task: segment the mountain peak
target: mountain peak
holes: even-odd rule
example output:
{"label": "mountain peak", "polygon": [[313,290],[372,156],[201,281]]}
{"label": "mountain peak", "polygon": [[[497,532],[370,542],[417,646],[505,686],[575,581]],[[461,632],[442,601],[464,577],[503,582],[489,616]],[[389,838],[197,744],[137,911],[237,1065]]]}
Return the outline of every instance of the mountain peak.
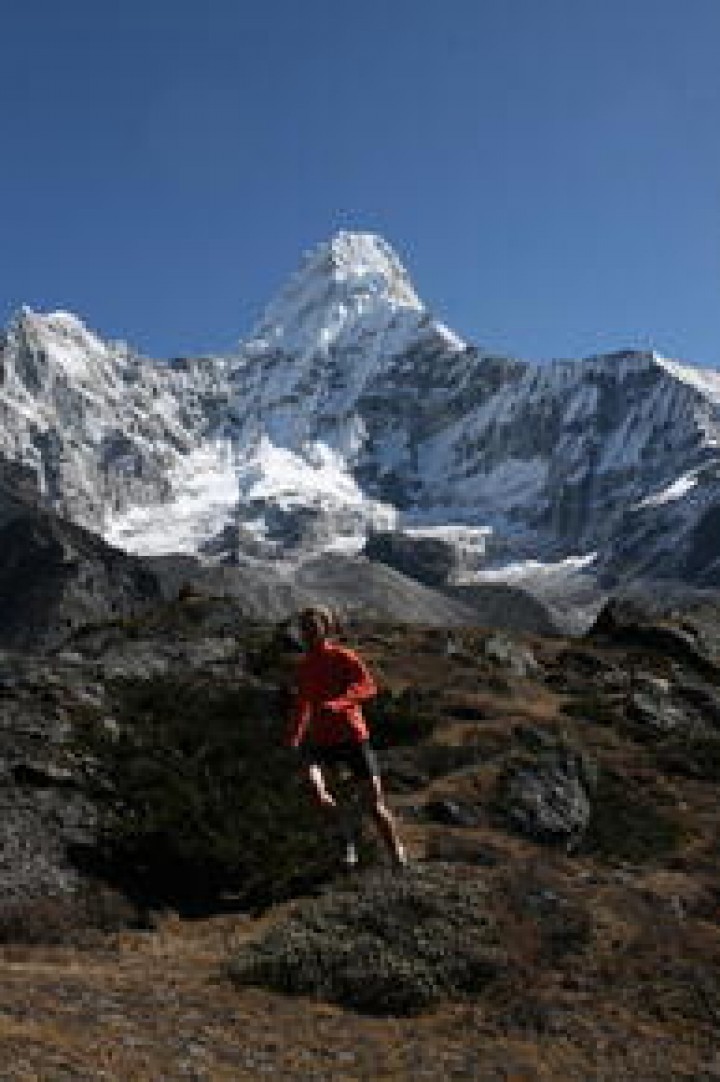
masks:
{"label": "mountain peak", "polygon": [[384,288],[397,303],[413,307],[422,307],[405,268],[397,254],[388,242],[378,235],[367,232],[340,231],[329,240],[312,251],[308,257],[308,269],[326,271],[337,281],[351,282],[361,289],[371,287],[374,282],[378,289]]}
{"label": "mountain peak", "polygon": [[251,339],[251,344],[303,352],[311,344],[330,344],[344,328],[360,320],[369,320],[376,326],[391,321],[396,314],[409,313],[416,316],[425,310],[399,257],[384,239],[372,233],[341,231],[306,253],[299,268],[267,308]]}
{"label": "mountain peak", "polygon": [[98,337],[90,331],[82,319],[73,313],[63,310],[58,310],[51,312],[37,312],[24,303],[10,325],[21,333],[39,338],[72,341],[80,345],[104,348]]}
{"label": "mountain peak", "polygon": [[29,381],[27,387],[38,389],[48,379],[53,379],[59,374],[71,381],[84,378],[91,370],[109,363],[109,351],[107,345],[77,316],[67,311],[39,312],[24,304],[10,322],[6,339],[15,355],[13,365],[22,383]]}

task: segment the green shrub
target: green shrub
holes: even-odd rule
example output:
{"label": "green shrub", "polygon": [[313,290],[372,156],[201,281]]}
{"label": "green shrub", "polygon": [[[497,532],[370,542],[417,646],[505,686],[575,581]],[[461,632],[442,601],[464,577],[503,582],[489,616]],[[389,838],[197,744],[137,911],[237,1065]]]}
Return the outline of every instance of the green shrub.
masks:
{"label": "green shrub", "polygon": [[366,705],[365,711],[370,727],[373,745],[379,749],[416,744],[431,736],[437,724],[437,720],[433,710],[434,698],[430,693],[415,689],[406,689],[401,692],[381,691],[377,697]]}
{"label": "green shrub", "polygon": [[582,850],[609,859],[619,859],[640,862],[654,860],[675,850],[682,839],[681,823],[668,811],[660,808],[647,792],[638,790],[634,783],[618,774],[606,769],[599,772],[596,788],[593,794],[590,824],[582,845]]}
{"label": "green shrub", "polygon": [[673,737],[664,741],[657,750],[656,755],[661,767],[668,772],[705,781],[716,782],[720,781],[720,734],[707,732],[708,733],[684,733],[681,738]]}
{"label": "green shrub", "polygon": [[562,706],[562,711],[565,715],[584,721],[605,725],[616,723],[618,719],[617,708],[600,694],[590,693],[573,699]]}
{"label": "green shrub", "polygon": [[204,908],[232,892],[236,903],[261,906],[311,886],[332,873],[338,855],[317,836],[324,824],[299,779],[296,758],[279,747],[286,711],[277,690],[260,684],[236,687],[187,678],[161,677],[146,681],[123,682],[115,688],[114,714],[119,724],[119,736],[87,724],[78,731],[77,741],[95,763],[93,794],[101,810],[101,869],[145,901]]}
{"label": "green shrub", "polygon": [[0,940],[1,944],[93,946],[97,932],[103,935],[121,930],[131,926],[146,926],[145,916],[124,895],[102,884],[90,880],[75,893],[51,897],[30,898],[24,901],[4,904],[0,908]]}
{"label": "green shrub", "polygon": [[239,985],[259,985],[288,994],[307,995],[341,1004],[361,1012],[382,1015],[405,1015],[418,1013],[439,1000],[476,994],[503,969],[504,954],[498,947],[494,920],[490,913],[484,876],[476,871],[461,874],[457,868],[439,864],[406,871],[401,875],[383,870],[372,873],[343,890],[331,890],[317,900],[305,902],[289,919],[271,929],[262,940],[244,948],[230,963],[230,974]]}

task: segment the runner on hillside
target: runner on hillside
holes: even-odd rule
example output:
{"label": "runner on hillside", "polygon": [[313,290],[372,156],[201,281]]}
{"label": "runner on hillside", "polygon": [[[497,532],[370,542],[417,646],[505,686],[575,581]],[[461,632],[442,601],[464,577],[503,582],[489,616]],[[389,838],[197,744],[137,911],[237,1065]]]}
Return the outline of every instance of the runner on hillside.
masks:
{"label": "runner on hillside", "polygon": [[[341,812],[326,783],[327,768],[344,765],[352,774],[364,804],[369,808],[381,836],[396,863],[405,865],[407,858],[393,818],[386,804],[376,757],[369,741],[369,732],[360,704],[377,693],[376,685],[364,664],[353,651],[329,640],[333,622],[329,610],[316,606],[302,611],[299,616],[299,625],[306,652],[299,664],[296,676],[296,698],[285,741],[288,746],[297,749],[314,798],[319,806],[336,816],[341,826]],[[348,865],[357,864],[357,853],[353,839],[348,835],[346,859]]]}

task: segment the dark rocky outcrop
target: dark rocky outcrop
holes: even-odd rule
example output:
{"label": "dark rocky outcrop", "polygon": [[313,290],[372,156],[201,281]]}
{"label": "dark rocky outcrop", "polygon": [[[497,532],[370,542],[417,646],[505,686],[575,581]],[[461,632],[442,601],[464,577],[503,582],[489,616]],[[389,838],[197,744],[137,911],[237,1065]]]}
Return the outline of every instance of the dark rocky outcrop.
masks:
{"label": "dark rocky outcrop", "polygon": [[84,878],[69,855],[72,851],[93,845],[96,816],[91,802],[79,792],[69,792],[65,785],[57,786],[43,785],[41,790],[20,775],[19,781],[0,784],[0,882],[2,886],[0,918],[5,907],[36,899],[72,895],[80,886]]}
{"label": "dark rocky outcrop", "polygon": [[515,641],[504,635],[494,634],[483,643],[483,652],[486,658],[507,670],[511,675],[522,678],[537,674],[540,667],[531,649],[526,645]]}
{"label": "dark rocky outcrop", "polygon": [[37,508],[38,504],[38,496],[36,480],[30,470],[18,463],[11,462],[0,456],[0,527],[19,515]]}
{"label": "dark rocky outcrop", "polygon": [[146,565],[157,578],[166,599],[176,598],[181,587],[188,585],[207,596],[231,598],[249,619],[281,620],[291,616],[301,608],[314,603],[325,604],[343,615],[354,615],[405,622],[447,626],[468,626],[478,622],[474,609],[450,598],[385,565],[333,552],[301,562],[297,567],[284,568],[266,561],[220,567],[203,565],[193,557],[181,555],[145,558]]}
{"label": "dark rocky outcrop", "polygon": [[235,566],[211,566],[203,564],[192,555],[177,555],[144,557],[145,564],[157,579],[165,600],[174,600],[182,590],[190,587],[202,596],[232,599],[239,612],[249,619],[282,620],[313,601],[312,595],[295,584],[292,579],[270,564],[262,562]]}
{"label": "dark rocky outcrop", "polygon": [[477,613],[472,607],[432,589],[388,566],[358,557],[329,553],[300,565],[294,579],[296,586],[323,603],[347,613],[399,621],[449,627],[469,626],[480,622]]}
{"label": "dark rocky outcrop", "polygon": [[13,518],[0,529],[0,645],[43,650],[58,646],[79,626],[108,619],[131,616],[160,597],[157,581],[139,558],[112,548],[95,535],[50,513],[29,511]]}
{"label": "dark rocky outcrop", "polygon": [[686,545],[680,568],[680,575],[688,581],[695,582],[703,586],[720,588],[720,504],[714,504],[703,513],[687,538]]}
{"label": "dark rocky outcrop", "polygon": [[467,606],[472,607],[477,614],[477,623],[487,627],[493,627],[510,631],[552,636],[561,633],[561,625],[544,603],[527,591],[519,587],[502,583],[478,582],[450,586],[445,588],[445,593]]}
{"label": "dark rocky outcrop", "polygon": [[5,652],[0,655],[0,920],[7,908],[47,898],[58,898],[76,893],[83,878],[70,853],[94,843],[96,815],[93,803],[82,790],[84,764],[68,754],[72,711],[87,709],[87,699],[97,694],[95,681],[72,664],[43,658],[27,658]]}
{"label": "dark rocky outcrop", "polygon": [[644,650],[671,658],[681,665],[714,681],[720,680],[720,669],[713,647],[717,647],[717,637],[720,626],[720,610],[712,608],[701,610],[701,618],[694,620],[692,609],[687,614],[675,613],[674,619],[664,618],[637,599],[613,598],[606,603],[588,633],[590,639],[608,642],[624,647]]}
{"label": "dark rocky outcrop", "polygon": [[486,626],[546,635],[558,634],[559,629],[547,606],[522,588],[502,583],[487,582],[459,583],[453,581],[461,570],[462,560],[458,546],[440,537],[418,536],[396,531],[375,531],[369,535],[363,552],[370,561],[386,565],[410,578],[439,591],[476,613],[476,623]]}
{"label": "dark rocky outcrop", "polygon": [[561,842],[569,846],[575,846],[586,830],[590,820],[591,806],[586,783],[576,757],[554,754],[547,754],[533,763],[527,762],[510,771],[503,779],[499,800],[511,825],[536,840],[546,842]]}
{"label": "dark rocky outcrop", "polygon": [[442,538],[410,535],[401,531],[374,531],[368,537],[364,551],[368,559],[385,564],[431,587],[441,587],[447,584],[459,569],[459,559],[457,547]]}

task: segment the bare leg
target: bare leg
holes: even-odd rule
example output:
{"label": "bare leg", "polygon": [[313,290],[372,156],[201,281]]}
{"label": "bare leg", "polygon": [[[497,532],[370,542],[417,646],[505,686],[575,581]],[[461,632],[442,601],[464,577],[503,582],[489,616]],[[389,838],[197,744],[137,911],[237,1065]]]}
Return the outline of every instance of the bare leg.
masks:
{"label": "bare leg", "polygon": [[366,782],[362,782],[363,795],[369,806],[370,810],[379,832],[393,859],[398,864],[404,864],[408,861],[405,849],[400,838],[394,818],[386,804],[380,777],[374,776]]}
{"label": "bare leg", "polygon": [[316,764],[312,764],[307,771],[307,777],[315,800],[320,807],[330,810],[334,810],[338,807],[335,799],[329,791],[326,784],[324,776],[320,767]]}
{"label": "bare leg", "polygon": [[336,827],[340,839],[345,848],[345,862],[348,867],[354,867],[358,861],[358,855],[356,843],[357,824],[354,810],[349,802],[347,788],[344,789],[340,803],[328,789],[324,773],[316,763],[308,768],[307,775],[313,797],[317,805],[329,813]]}

